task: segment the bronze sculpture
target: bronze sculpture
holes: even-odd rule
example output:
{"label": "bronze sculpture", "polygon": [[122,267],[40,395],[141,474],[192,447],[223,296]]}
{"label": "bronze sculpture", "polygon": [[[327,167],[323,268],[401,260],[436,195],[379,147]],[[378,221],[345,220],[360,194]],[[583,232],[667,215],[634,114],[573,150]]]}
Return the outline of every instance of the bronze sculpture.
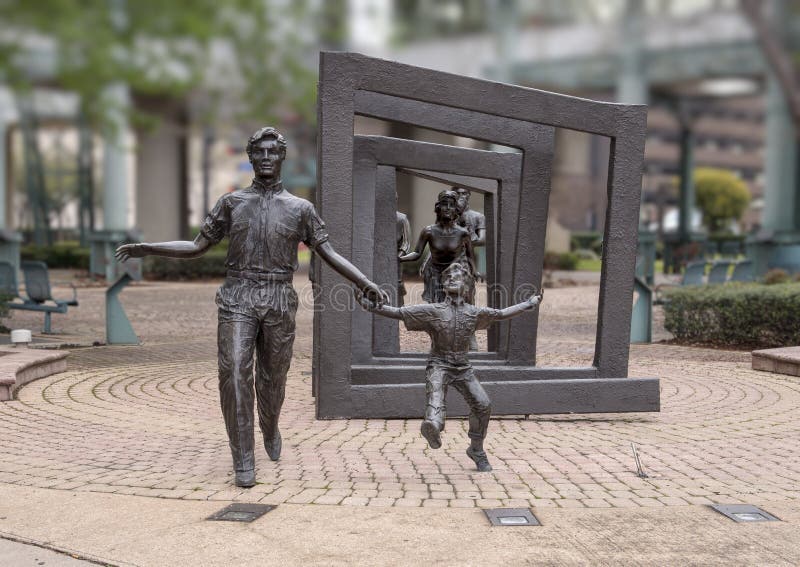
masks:
{"label": "bronze sculpture", "polygon": [[426,386],[427,404],[421,432],[432,449],[441,448],[440,432],[444,429],[447,387],[451,386],[460,392],[470,408],[469,423],[470,445],[466,453],[475,463],[478,471],[485,472],[492,470],[483,446],[491,413],[491,401],[476,377],[468,356],[470,337],[475,330],[484,329],[496,321],[512,318],[537,306],[542,301],[542,292],[533,295],[527,300],[503,309],[479,308],[466,302],[472,276],[462,263],[454,262],[442,272],[441,283],[445,297],[442,302],[396,307],[375,302],[363,297],[359,298],[361,305],[367,309],[382,316],[402,320],[409,331],[426,331],[431,338],[431,347],[426,370]]}
{"label": "bronze sculpture", "polygon": [[397,238],[398,266],[398,284],[397,291],[399,304],[402,305],[404,296],[408,293],[403,282],[402,271],[402,265],[398,257],[408,254],[411,246],[410,242],[411,234],[411,230],[410,223],[406,214],[398,211],[396,213],[397,226],[396,224]]}
{"label": "bronze sculpture", "polygon": [[325,226],[311,203],[284,191],[281,182],[281,169],[286,153],[286,142],[282,134],[272,127],[263,127],[248,139],[247,153],[256,175],[250,187],[223,195],[206,218],[199,235],[192,241],[129,244],[118,247],[116,255],[119,260],[154,255],[182,258],[198,258],[226,236],[231,237],[226,262],[227,276],[216,297],[218,308],[218,350],[220,399],[233,459],[236,486],[252,487],[255,483],[254,434],[254,351],[256,356],[255,375],[255,397],[257,401],[259,422],[268,456],[274,461],[280,457],[282,442],[277,422],[284,398],[286,377],[291,362],[298,297],[292,285],[293,274],[297,267],[297,247],[302,240],[336,271],[352,282],[373,301],[384,302],[387,296],[351,263],[337,253],[329,243]]}
{"label": "bronze sculpture", "polygon": [[475,277],[480,277],[475,268],[474,255],[470,234],[467,229],[458,225],[458,196],[454,191],[447,190],[439,193],[435,207],[436,223],[425,227],[420,234],[415,250],[399,257],[401,262],[413,261],[420,258],[426,246],[430,249],[430,255],[423,269],[424,284],[423,299],[430,303],[438,303],[444,301],[445,295],[441,282],[441,275],[453,262],[465,262],[471,275]]}
{"label": "bronze sculpture", "polygon": [[[462,187],[453,187],[452,189],[458,196],[458,209],[460,214],[458,224],[469,231],[470,236],[473,247],[482,246],[486,246],[486,220],[484,214],[469,208],[470,190]],[[466,300],[468,303],[475,304],[476,298],[476,290],[475,281],[473,278]],[[478,347],[477,340],[474,332],[470,339],[470,350],[478,351]]]}
{"label": "bronze sculpture", "polygon": [[484,246],[486,243],[486,219],[483,214],[470,208],[469,206],[470,190],[462,187],[453,187],[452,190],[458,195],[458,208],[460,214],[458,224],[469,231],[473,246]]}

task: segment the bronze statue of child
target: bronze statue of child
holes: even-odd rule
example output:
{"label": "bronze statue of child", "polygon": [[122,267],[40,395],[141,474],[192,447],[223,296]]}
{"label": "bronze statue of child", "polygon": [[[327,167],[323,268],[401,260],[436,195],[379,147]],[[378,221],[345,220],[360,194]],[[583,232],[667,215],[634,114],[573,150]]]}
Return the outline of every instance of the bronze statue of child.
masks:
{"label": "bronze statue of child", "polygon": [[466,453],[476,464],[478,471],[485,472],[492,470],[483,446],[491,411],[490,399],[476,377],[468,356],[471,335],[477,330],[488,328],[493,322],[511,318],[536,307],[542,301],[542,292],[533,295],[527,300],[503,309],[479,308],[465,301],[470,288],[472,276],[462,263],[458,262],[449,266],[442,274],[442,287],[446,295],[444,301],[436,303],[418,304],[398,307],[377,303],[359,295],[359,301],[363,307],[382,316],[402,320],[409,331],[426,331],[431,338],[431,347],[426,372],[427,407],[420,431],[433,449],[441,447],[440,433],[444,428],[447,386],[451,386],[460,392],[470,408],[468,435],[472,441]]}

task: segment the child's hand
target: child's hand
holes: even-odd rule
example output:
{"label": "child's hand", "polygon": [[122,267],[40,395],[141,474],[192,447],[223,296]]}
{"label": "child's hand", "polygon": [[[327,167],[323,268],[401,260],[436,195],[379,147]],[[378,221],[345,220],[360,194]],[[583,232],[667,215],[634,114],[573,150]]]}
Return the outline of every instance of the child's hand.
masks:
{"label": "child's hand", "polygon": [[372,301],[368,298],[358,289],[354,289],[354,295],[357,302],[365,309],[369,311],[374,311],[377,307],[377,303]]}
{"label": "child's hand", "polygon": [[536,293],[535,293],[529,297],[528,301],[533,305],[537,305],[540,304],[543,298],[543,289],[541,289]]}

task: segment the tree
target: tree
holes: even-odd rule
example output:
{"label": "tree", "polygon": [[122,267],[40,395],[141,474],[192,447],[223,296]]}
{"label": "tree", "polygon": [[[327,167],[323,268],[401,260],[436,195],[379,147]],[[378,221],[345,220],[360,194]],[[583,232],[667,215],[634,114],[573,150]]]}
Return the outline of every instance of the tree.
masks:
{"label": "tree", "polygon": [[714,232],[724,230],[727,222],[740,219],[747,207],[751,199],[750,191],[746,184],[731,172],[727,170],[711,168],[697,168],[694,175],[695,185],[696,204],[703,214],[703,220],[709,231]]}
{"label": "tree", "polygon": [[184,97],[191,91],[204,90],[209,101],[225,98],[243,119],[258,115],[259,120],[274,119],[281,114],[298,115],[314,121],[315,72],[308,62],[323,23],[318,16],[319,7],[308,0],[103,0],[0,0],[0,81],[22,91],[43,81],[80,94],[82,109],[95,126],[103,121],[109,109],[103,99],[103,88],[114,83],[125,83],[136,93]]}

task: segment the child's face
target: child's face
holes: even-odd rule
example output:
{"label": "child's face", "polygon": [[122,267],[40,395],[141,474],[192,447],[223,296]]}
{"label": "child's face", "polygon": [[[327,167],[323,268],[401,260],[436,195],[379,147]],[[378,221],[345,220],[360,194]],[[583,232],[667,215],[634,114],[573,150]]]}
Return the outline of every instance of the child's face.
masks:
{"label": "child's face", "polygon": [[445,275],[442,281],[442,285],[445,292],[449,294],[463,295],[467,292],[466,283],[466,279],[464,273],[460,271],[455,271]]}

